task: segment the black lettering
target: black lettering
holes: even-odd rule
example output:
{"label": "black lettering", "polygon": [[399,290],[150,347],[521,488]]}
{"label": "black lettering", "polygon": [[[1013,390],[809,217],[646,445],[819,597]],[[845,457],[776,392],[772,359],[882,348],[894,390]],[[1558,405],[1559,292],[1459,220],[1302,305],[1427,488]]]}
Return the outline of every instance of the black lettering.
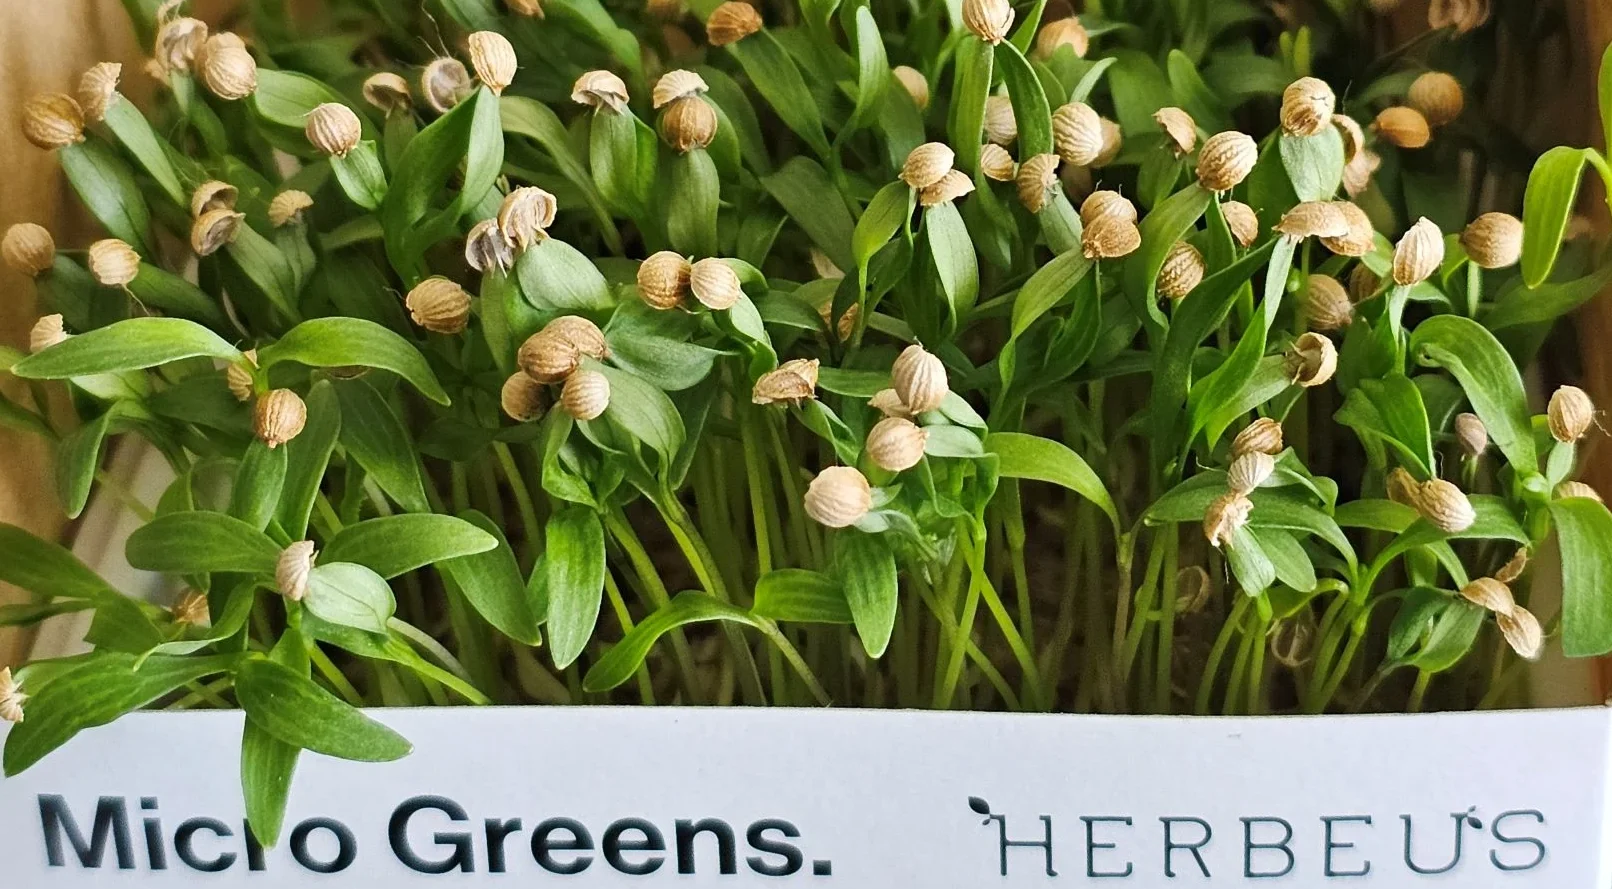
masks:
{"label": "black lettering", "polygon": [[488,852],[488,871],[492,873],[504,873],[506,869],[504,842],[507,837],[522,830],[522,820],[517,818],[508,820],[492,819],[485,819],[484,826]]}
{"label": "black lettering", "polygon": [[1545,825],[1545,816],[1539,810],[1514,810],[1501,813],[1494,818],[1491,828],[1494,838],[1504,844],[1525,844],[1534,846],[1535,854],[1533,860],[1525,864],[1508,864],[1501,861],[1497,850],[1490,852],[1490,858],[1493,865],[1501,871],[1510,872],[1529,870],[1543,863],[1547,854],[1547,849],[1543,841],[1534,837],[1514,837],[1502,832],[1502,823],[1511,818],[1530,817],[1541,825]]}
{"label": "black lettering", "polygon": [[1468,813],[1450,813],[1454,823],[1454,848],[1451,860],[1445,866],[1434,868],[1425,868],[1418,865],[1413,859],[1413,818],[1409,815],[1401,815],[1404,826],[1404,860],[1408,868],[1419,875],[1433,875],[1446,873],[1452,870],[1459,864],[1463,849],[1464,829],[1467,824]]}
{"label": "black lettering", "polygon": [[183,864],[197,871],[209,873],[225,871],[232,866],[238,858],[234,852],[224,851],[209,859],[200,858],[194,848],[195,835],[205,829],[220,838],[230,838],[235,835],[226,824],[216,819],[198,816],[182,822],[176,831],[174,840],[177,856]]}
{"label": "black lettering", "polygon": [[424,809],[445,813],[454,823],[469,820],[466,811],[455,802],[443,796],[415,796],[405,801],[394,810],[389,823],[389,838],[392,850],[399,861],[416,872],[430,874],[443,874],[455,869],[468,873],[474,871],[474,852],[470,835],[465,832],[435,832],[432,840],[440,846],[452,846],[455,850],[445,858],[433,861],[425,859],[416,853],[408,838],[409,823],[413,816]]}
{"label": "black lettering", "polygon": [[[338,821],[328,818],[311,818],[299,823],[290,836],[290,849],[295,860],[304,868],[315,873],[328,874],[343,871],[354,862],[357,852],[356,840],[348,828]],[[314,857],[308,848],[308,838],[316,830],[327,830],[337,841],[338,847],[336,856],[328,862],[321,861]]]}
{"label": "black lettering", "polygon": [[[1295,857],[1288,844],[1293,840],[1293,826],[1284,819],[1275,817],[1245,817],[1240,819],[1244,827],[1244,876],[1249,879],[1282,877],[1292,872],[1296,864]],[[1253,868],[1253,856],[1256,851],[1279,851],[1285,856],[1287,864],[1281,871],[1264,871],[1256,872]],[[1254,824],[1279,824],[1286,832],[1282,839],[1274,843],[1255,843],[1253,836]]]}
{"label": "black lettering", "polygon": [[1116,843],[1096,842],[1094,838],[1094,825],[1100,823],[1116,823],[1132,826],[1132,820],[1129,816],[1119,817],[1095,817],[1081,816],[1086,829],[1086,855],[1087,877],[1092,878],[1129,877],[1134,869],[1132,862],[1127,860],[1124,871],[1108,871],[1100,872],[1095,870],[1095,855],[1097,850],[1104,850],[1118,848]]}
{"label": "black lettering", "polygon": [[[160,819],[156,817],[143,818],[143,832],[147,850],[149,868],[154,871],[166,870],[166,850],[162,832]],[[155,811],[158,807],[158,800],[154,797],[141,797],[141,807],[142,811]]]}
{"label": "black lettering", "polygon": [[756,874],[775,877],[789,876],[799,872],[804,862],[804,854],[795,844],[767,837],[768,832],[776,832],[788,839],[799,839],[802,833],[791,823],[780,819],[765,819],[754,822],[747,831],[747,842],[752,849],[764,855],[774,855],[782,857],[783,861],[775,865],[760,855],[747,857],[747,864]]}
{"label": "black lettering", "polygon": [[983,823],[987,824],[996,820],[999,826],[1000,866],[1000,874],[1005,877],[1008,873],[1008,850],[1013,847],[1040,847],[1044,851],[1046,875],[1050,877],[1057,876],[1053,863],[1051,817],[1047,815],[1038,816],[1043,823],[1044,839],[1039,841],[1008,840],[1005,815],[992,814]]}
{"label": "black lettering", "polygon": [[[618,871],[630,875],[645,875],[655,872],[664,862],[664,855],[651,855],[638,862],[629,861],[622,854],[626,852],[664,852],[666,848],[663,835],[651,822],[640,818],[625,818],[612,823],[602,836],[601,851],[607,862]],[[631,830],[642,834],[644,839],[636,841],[628,841],[622,836]]]}
{"label": "black lettering", "polygon": [[245,839],[249,872],[261,872],[266,870],[266,864],[263,846],[252,830],[249,822],[243,820],[243,835]]}
{"label": "black lettering", "polygon": [[[1182,850],[1190,851],[1204,878],[1212,876],[1201,854],[1200,850],[1209,843],[1212,837],[1212,830],[1208,822],[1196,817],[1160,817],[1164,832],[1164,869],[1167,877],[1174,879],[1177,875],[1173,867],[1173,855],[1175,851]],[[1173,838],[1173,828],[1175,824],[1194,824],[1202,830],[1202,838],[1195,843],[1176,843]]]}
{"label": "black lettering", "polygon": [[1324,858],[1324,873],[1328,878],[1341,877],[1359,877],[1368,875],[1371,870],[1371,861],[1365,861],[1359,870],[1340,871],[1334,868],[1333,855],[1335,850],[1354,849],[1354,843],[1334,842],[1333,833],[1334,823],[1360,823],[1368,826],[1372,825],[1372,817],[1368,816],[1323,816],[1325,853]]}
{"label": "black lettering", "polygon": [[[592,838],[585,826],[576,820],[568,818],[552,818],[542,822],[534,829],[531,839],[531,849],[534,858],[540,866],[551,873],[569,875],[581,873],[591,865],[592,856],[580,855],[568,861],[558,861],[552,856],[552,851],[590,851],[594,848]],[[551,838],[552,833],[561,830],[570,833],[570,840],[556,840]]]}
{"label": "black lettering", "polygon": [[82,868],[101,868],[108,842],[113,843],[118,869],[129,870],[135,868],[125,798],[105,796],[98,798],[90,840],[87,844],[63,797],[59,795],[39,795],[38,802],[49,866],[66,867],[62,840],[64,831]]}
{"label": "black lettering", "polygon": [[678,874],[696,874],[695,849],[695,839],[701,833],[708,833],[716,838],[719,860],[719,873],[725,875],[736,874],[736,840],[731,826],[721,819],[707,818],[694,822],[679,818],[675,826],[677,864]]}

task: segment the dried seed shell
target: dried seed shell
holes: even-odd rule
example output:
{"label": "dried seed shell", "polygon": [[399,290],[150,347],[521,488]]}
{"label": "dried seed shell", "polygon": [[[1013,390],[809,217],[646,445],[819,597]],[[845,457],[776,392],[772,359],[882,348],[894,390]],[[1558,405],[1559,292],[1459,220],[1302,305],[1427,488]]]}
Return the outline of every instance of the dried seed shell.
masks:
{"label": "dried seed shell", "polygon": [[928,436],[928,432],[910,420],[896,417],[887,417],[877,422],[870,431],[865,444],[865,454],[875,465],[889,472],[900,472],[913,467],[922,460]]}
{"label": "dried seed shell", "polygon": [[0,257],[8,269],[20,274],[35,277],[51,269],[55,258],[55,242],[48,230],[35,223],[19,223],[9,227],[0,241]]}
{"label": "dried seed shell", "polygon": [[823,470],[810,483],[804,497],[804,505],[807,515],[818,523],[831,528],[846,528],[861,520],[872,509],[872,492],[868,479],[853,467],[836,466]]}
{"label": "dried seed shell", "polygon": [[947,372],[941,360],[916,343],[905,348],[896,360],[892,368],[892,383],[894,391],[902,404],[915,415],[938,409],[950,393]]}
{"label": "dried seed shell", "polygon": [[256,437],[271,449],[290,441],[302,432],[307,420],[307,410],[305,402],[296,392],[288,389],[275,389],[258,398],[254,408],[254,430]]}

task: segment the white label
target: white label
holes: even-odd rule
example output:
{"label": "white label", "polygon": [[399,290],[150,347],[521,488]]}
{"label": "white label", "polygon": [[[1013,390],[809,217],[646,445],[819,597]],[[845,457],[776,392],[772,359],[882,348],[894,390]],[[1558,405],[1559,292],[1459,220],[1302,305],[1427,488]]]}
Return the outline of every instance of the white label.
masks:
{"label": "white label", "polygon": [[747,887],[869,889],[1085,886],[1432,886],[1603,889],[1612,884],[1608,797],[1612,713],[1606,710],[1308,719],[1186,719],[741,709],[561,708],[376,711],[417,746],[410,758],[381,766],[302,755],[279,846],[263,852],[245,840],[238,777],[239,713],[143,713],[83,734],[31,770],[0,782],[0,887],[336,887],[387,889],[400,886]]}

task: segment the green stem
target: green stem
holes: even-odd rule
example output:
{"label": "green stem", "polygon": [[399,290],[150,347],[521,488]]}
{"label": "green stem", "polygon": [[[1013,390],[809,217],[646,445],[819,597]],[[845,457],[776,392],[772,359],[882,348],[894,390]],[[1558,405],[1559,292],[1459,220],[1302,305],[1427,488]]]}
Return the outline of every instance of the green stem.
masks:
{"label": "green stem", "polygon": [[1171,710],[1174,631],[1178,593],[1176,586],[1176,578],[1178,570],[1179,542],[1178,530],[1173,524],[1165,528],[1165,560],[1161,577],[1160,618],[1153,707],[1154,712],[1162,714]]}
{"label": "green stem", "polygon": [[527,541],[536,540],[541,530],[534,502],[531,493],[508,445],[503,442],[494,442],[493,447],[495,455],[512,491],[525,532],[524,536]]}
{"label": "green stem", "polygon": [[1418,676],[1411,693],[1407,710],[1411,713],[1418,713],[1422,712],[1426,694],[1434,674],[1428,671],[1422,670],[1418,672]]}
{"label": "green stem", "polygon": [[1196,715],[1208,715],[1216,678],[1225,655],[1233,639],[1237,634],[1243,619],[1252,601],[1250,597],[1239,593],[1230,613],[1223,625],[1212,647],[1199,687],[1194,709]]}
{"label": "green stem", "polygon": [[981,592],[980,588],[982,577],[978,572],[970,571],[968,587],[963,608],[963,613],[951,640],[942,680],[936,687],[932,709],[950,709],[954,701],[964,658],[972,633],[972,629],[977,613]]}
{"label": "green stem", "polygon": [[[606,570],[604,574],[605,591],[624,633],[632,632],[634,623],[612,572]],[[646,664],[641,661],[635,674],[641,701],[644,705],[653,705],[655,701],[653,686]]]}
{"label": "green stem", "polygon": [[1043,692],[1039,669],[1033,654],[1020,634],[989,577],[984,562],[982,540],[965,540],[965,557],[970,560],[970,570],[977,576],[979,590],[987,607],[997,622],[1024,675],[1029,704],[1038,710],[1045,709],[1042,698]]}
{"label": "green stem", "polygon": [[323,650],[317,644],[309,644],[307,648],[312,662],[321,674],[346,701],[356,707],[366,706],[363,697],[334,664]]}
{"label": "green stem", "polygon": [[[657,504],[668,527],[707,592],[721,602],[733,603],[713,554],[681,505],[674,499],[668,498],[666,502]],[[766,701],[754,655],[736,627],[724,623],[723,630],[737,660],[735,667],[742,690],[750,703],[759,705]]]}
{"label": "green stem", "polygon": [[[658,610],[670,603],[670,596],[653,561],[624,514],[619,507],[612,507],[604,513],[604,525],[626,554],[641,583],[650,608]],[[692,703],[706,700],[702,695],[691,651],[685,633],[680,629],[675,629],[669,633],[682,684]]]}

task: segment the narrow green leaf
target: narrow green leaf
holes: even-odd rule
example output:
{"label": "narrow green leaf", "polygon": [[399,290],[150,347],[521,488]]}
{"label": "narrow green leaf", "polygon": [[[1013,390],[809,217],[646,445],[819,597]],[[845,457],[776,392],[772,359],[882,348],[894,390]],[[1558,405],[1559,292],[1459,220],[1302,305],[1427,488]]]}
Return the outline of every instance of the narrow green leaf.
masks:
{"label": "narrow green leaf", "polygon": [[125,552],[130,565],[141,570],[181,574],[233,572],[273,575],[281,549],[263,531],[236,518],[220,513],[200,511],[189,511],[161,516],[135,531],[128,539]]}
{"label": "narrow green leaf", "polygon": [[330,381],[320,381],[313,386],[305,399],[307,419],[302,433],[278,449],[286,452],[286,468],[276,517],[281,528],[295,540],[304,536],[332,453],[339,436],[341,421],[340,405]]}
{"label": "narrow green leaf", "polygon": [[724,621],[762,628],[760,621],[749,613],[702,593],[682,592],[669,603],[642,620],[588,670],[583,682],[584,690],[591,693],[607,691],[624,683],[636,672],[656,642],[668,632],[691,623],[715,621]]}
{"label": "narrow green leaf", "polygon": [[854,620],[845,591],[838,581],[822,573],[801,569],[783,569],[770,572],[758,579],[754,593],[753,615],[778,621],[839,624],[852,624]]}
{"label": "narrow green leaf", "polygon": [[1519,472],[1538,472],[1538,463],[1524,385],[1515,363],[1492,333],[1473,320],[1455,315],[1439,315],[1424,321],[1415,328],[1410,337],[1410,352],[1425,366],[1441,366],[1459,381],[1475,411],[1487,427],[1490,438]]}
{"label": "narrow green leaf", "polygon": [[1530,173],[1524,197],[1524,241],[1521,261],[1524,280],[1529,287],[1538,287],[1548,279],[1556,261],[1572,213],[1575,207],[1583,169],[1592,150],[1557,146],[1549,150],[1536,161]]}
{"label": "narrow green leaf", "polygon": [[596,512],[585,507],[571,506],[556,512],[550,517],[545,530],[545,562],[550,644],[555,665],[562,669],[571,665],[581,655],[593,633],[601,605],[606,567],[603,528]]}
{"label": "narrow green leaf", "polygon": [[820,157],[828,157],[830,150],[817,104],[794,60],[771,32],[764,29],[751,37],[727,46],[727,50],[739,63],[749,77],[756,90],[786,125],[804,140]]}
{"label": "narrow green leaf", "polygon": [[1602,503],[1590,498],[1569,498],[1552,502],[1550,508],[1561,553],[1563,608],[1562,616],[1563,650],[1568,657],[1592,657],[1612,651],[1612,560],[1607,547],[1612,538],[1612,515]]}
{"label": "narrow green leaf", "polygon": [[42,539],[21,528],[0,522],[0,581],[42,598],[56,597],[94,599],[111,590],[110,585],[63,546]]}
{"label": "narrow green leaf", "polygon": [[194,357],[206,357],[232,361],[240,361],[241,355],[237,349],[201,325],[183,319],[145,317],[126,320],[72,337],[13,365],[11,371],[16,376],[33,379],[57,379],[142,369]]}
{"label": "narrow green leaf", "polygon": [[461,593],[476,611],[501,633],[520,644],[534,646],[540,643],[540,625],[545,617],[538,590],[529,589],[521,574],[514,553],[500,528],[484,514],[472,510],[460,513],[460,518],[494,539],[496,548],[437,562],[436,567],[448,585]]}
{"label": "narrow green leaf", "polygon": [[1080,455],[1060,442],[1022,433],[1000,432],[990,434],[985,441],[985,450],[1000,457],[999,472],[1003,477],[1037,480],[1056,484],[1080,495],[1100,507],[1114,525],[1117,533],[1121,528],[1119,514],[1111,496],[1098,476]]}
{"label": "narrow green leaf", "polygon": [[390,579],[431,564],[494,550],[500,545],[498,539],[470,522],[452,516],[424,513],[379,517],[347,526],[329,540],[321,554],[321,560],[357,563],[372,570],[383,578]]}
{"label": "narrow green leaf", "polygon": [[366,470],[385,493],[410,512],[430,512],[430,506],[424,490],[419,457],[408,430],[388,400],[364,379],[337,381],[335,388],[340,407],[341,421],[339,440],[353,458]]}
{"label": "narrow green leaf", "polygon": [[266,528],[278,509],[287,471],[287,450],[283,447],[269,448],[259,440],[254,439],[247,447],[234,480],[228,512],[232,516],[260,530]]}
{"label": "narrow green leaf", "polygon": [[271,736],[296,747],[343,759],[367,762],[384,762],[402,758],[410,752],[411,745],[393,730],[371,719],[289,668],[265,659],[253,658],[244,662],[237,672],[235,685],[238,699],[248,718]]}
{"label": "narrow green leaf", "polygon": [[290,330],[278,341],[259,350],[259,363],[265,370],[281,362],[290,361],[315,367],[344,367],[357,366],[388,370],[401,376],[428,398],[445,406],[450,402],[426,359],[412,343],[377,323],[360,318],[328,317],[305,321]]}
{"label": "narrow green leaf", "polygon": [[761,178],[762,186],[810,239],[842,270],[857,268],[851,249],[855,224],[829,174],[816,161],[798,155],[785,164],[776,172]]}

